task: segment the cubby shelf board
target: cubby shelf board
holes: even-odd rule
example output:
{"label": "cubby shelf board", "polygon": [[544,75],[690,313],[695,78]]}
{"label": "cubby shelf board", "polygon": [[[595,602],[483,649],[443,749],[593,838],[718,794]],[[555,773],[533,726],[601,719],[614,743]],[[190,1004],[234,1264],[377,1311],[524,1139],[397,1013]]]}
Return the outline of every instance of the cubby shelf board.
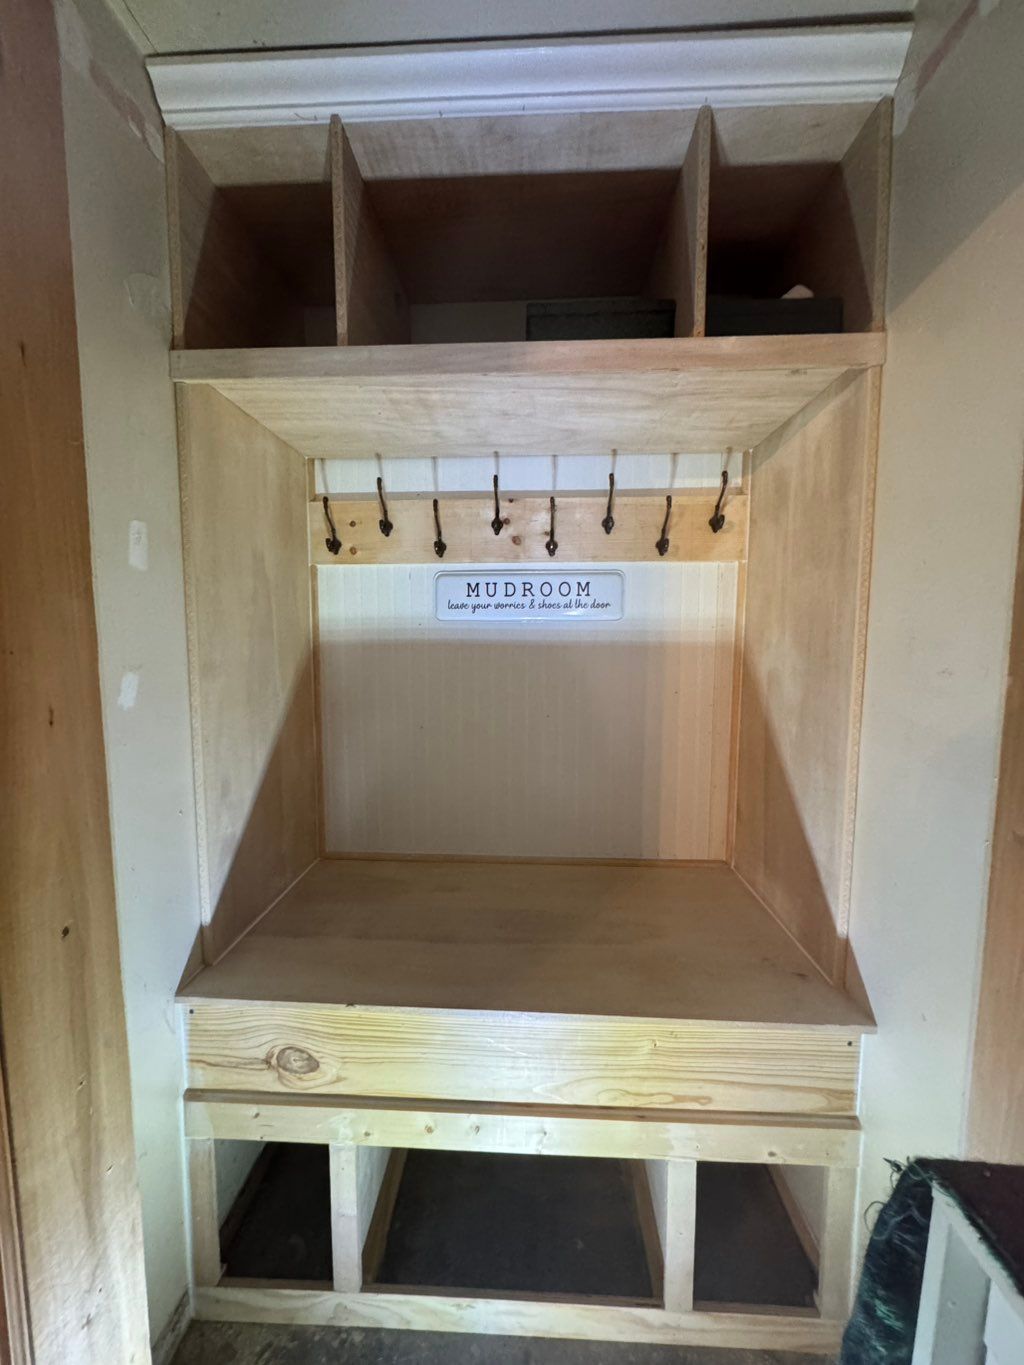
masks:
{"label": "cubby shelf board", "polygon": [[493,450],[505,454],[593,454],[613,448],[633,452],[703,452],[754,447],[846,373],[882,365],[885,357],[886,335],[880,333],[573,342],[533,342],[187,351],[172,352],[171,373],[176,383],[209,385],[306,457],[476,456]]}

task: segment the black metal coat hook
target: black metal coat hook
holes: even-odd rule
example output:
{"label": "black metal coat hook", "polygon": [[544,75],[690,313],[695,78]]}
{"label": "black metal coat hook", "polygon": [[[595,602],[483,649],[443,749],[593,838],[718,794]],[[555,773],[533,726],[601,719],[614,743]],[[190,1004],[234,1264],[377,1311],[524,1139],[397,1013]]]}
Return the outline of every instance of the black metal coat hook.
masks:
{"label": "black metal coat hook", "polygon": [[337,531],[330,508],[329,497],[325,494],[322,499],[323,510],[330,534],[325,541],[326,548],[333,555],[337,555],[342,547],[342,542],[338,536]]}
{"label": "black metal coat hook", "polygon": [[378,497],[382,514],[378,524],[381,532],[385,537],[389,537],[394,528],[393,524],[389,518],[387,506],[384,495],[382,477],[378,476],[376,482]]}
{"label": "black metal coat hook", "polygon": [[433,547],[435,554],[438,558],[443,558],[447,548],[442,536],[441,526],[439,512],[439,502],[437,498],[433,498],[433,514],[436,533],[436,538],[433,543]]}
{"label": "black metal coat hook", "polygon": [[545,548],[550,558],[554,557],[558,549],[558,543],[555,537],[556,503],[555,497],[551,495],[550,502],[550,526],[548,539],[545,543]]}
{"label": "black metal coat hook", "polygon": [[503,521],[501,516],[499,494],[499,480],[496,472],[493,477],[494,515],[490,524],[495,536],[499,535],[503,527]]}
{"label": "black metal coat hook", "polygon": [[606,534],[610,535],[614,527],[615,523],[613,515],[613,505],[615,486],[615,479],[614,472],[610,472],[608,477],[609,479],[609,489],[606,514],[601,523],[601,525]]}
{"label": "black metal coat hook", "polygon": [[708,523],[713,533],[717,533],[724,527],[726,520],[722,508],[729,482],[728,470],[722,470],[721,487],[714,511]]}
{"label": "black metal coat hook", "polygon": [[665,514],[661,530],[661,535],[655,546],[660,556],[664,557],[668,551],[670,544],[668,533],[670,524],[672,505],[672,496],[667,494]]}

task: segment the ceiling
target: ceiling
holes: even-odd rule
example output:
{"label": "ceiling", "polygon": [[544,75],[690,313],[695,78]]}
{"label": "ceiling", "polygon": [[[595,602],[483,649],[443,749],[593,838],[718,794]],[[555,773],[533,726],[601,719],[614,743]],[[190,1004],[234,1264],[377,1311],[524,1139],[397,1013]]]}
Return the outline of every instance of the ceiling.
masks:
{"label": "ceiling", "polygon": [[145,52],[165,54],[267,48],[335,46],[643,31],[647,30],[846,21],[881,16],[889,18],[907,13],[914,0],[895,6],[891,0],[557,0],[505,0],[501,4],[479,0],[257,0],[107,0]]}

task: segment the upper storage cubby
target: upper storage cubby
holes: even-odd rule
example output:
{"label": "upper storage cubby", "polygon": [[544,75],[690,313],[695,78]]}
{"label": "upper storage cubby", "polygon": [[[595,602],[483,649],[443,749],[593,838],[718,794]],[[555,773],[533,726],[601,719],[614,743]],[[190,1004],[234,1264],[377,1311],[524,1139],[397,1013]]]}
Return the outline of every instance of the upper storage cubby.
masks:
{"label": "upper storage cubby", "polygon": [[712,148],[708,258],[707,335],[717,336],[811,332],[861,332],[883,329],[892,105],[886,99],[865,114],[863,106],[833,106],[810,119],[795,109],[760,109],[716,117]]}
{"label": "upper storage cubby", "polygon": [[234,157],[238,142],[221,139],[206,147],[203,161],[184,136],[167,134],[167,163],[174,345],[183,349],[245,348],[334,344],[336,337],[332,195],[327,166],[327,129],[319,129],[323,146],[319,156],[299,157],[287,142],[284,156]]}
{"label": "upper storage cubby", "polygon": [[176,347],[184,350],[443,343],[588,341],[882,330],[891,105],[877,104],[674,110],[614,114],[541,115],[345,124],[339,119],[298,127],[218,129],[169,135],[168,158]]}

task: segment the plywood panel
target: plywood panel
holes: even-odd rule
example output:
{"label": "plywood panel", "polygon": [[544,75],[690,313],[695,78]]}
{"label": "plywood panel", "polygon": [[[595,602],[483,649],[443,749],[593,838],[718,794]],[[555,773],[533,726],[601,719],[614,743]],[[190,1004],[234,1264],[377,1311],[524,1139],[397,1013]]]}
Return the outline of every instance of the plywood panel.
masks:
{"label": "plywood panel", "polygon": [[705,331],[712,120],[710,106],[702,106],[688,149],[677,179],[662,237],[652,266],[647,292],[654,297],[674,298],[676,306],[674,331],[676,336],[703,336]]}
{"label": "plywood panel", "polygon": [[745,634],[742,677],[734,866],[828,975],[838,978],[847,924],[870,554],[879,379],[877,372],[841,383],[829,397],[753,452]]}
{"label": "plywood panel", "polygon": [[1024,1077],[1021,1004],[1024,994],[1024,916],[1021,899],[1024,882],[1024,843],[1020,836],[1022,811],[1024,807],[1024,533],[1019,543],[996,812],[992,843],[992,858],[968,1123],[969,1156],[991,1162],[1024,1163]]}
{"label": "plywood panel", "polygon": [[855,332],[884,329],[888,250],[890,173],[892,130],[892,101],[887,99],[879,103],[839,165],[832,169],[818,196],[807,206],[788,252],[791,278],[811,288],[820,297],[840,297],[844,304],[843,328]]}
{"label": "plywood panel", "polygon": [[480,861],[328,859],[320,861],[221,962],[199,973],[179,994],[185,1003],[247,1001],[389,1008],[428,1007],[456,1016],[463,1011],[724,1021],[738,1027],[761,1025],[858,1030],[870,1027],[870,1016],[818,973],[732,870],[721,864],[666,865]]}
{"label": "plywood panel", "polygon": [[225,194],[216,188],[185,143],[174,132],[167,132],[166,144],[173,336],[176,347],[296,345],[303,341],[302,316],[277,268],[260,251],[245,222]]}
{"label": "plywood panel", "polygon": [[331,173],[334,211],[334,257],[337,339],[339,346],[400,344],[409,341],[409,319],[406,286],[394,262],[341,120],[334,116],[330,126]]}
{"label": "plywood panel", "polygon": [[305,519],[306,475],[304,460],[211,389],[198,388],[180,396],[179,418],[190,666],[206,957],[211,961],[307,868],[316,855],[316,773],[309,586]]}
{"label": "plywood panel", "polygon": [[572,342],[496,343],[178,353],[172,359],[172,375],[181,382],[210,384],[306,456],[478,456],[481,452],[587,454],[612,448],[634,452],[697,452],[746,448],[763,440],[848,370],[883,363],[885,335],[861,335]]}
{"label": "plywood panel", "polygon": [[385,235],[412,302],[419,304],[482,301],[534,300],[642,295],[678,178],[676,171],[661,169],[517,176],[495,175],[374,182],[370,193]]}
{"label": "plywood panel", "polygon": [[626,617],[620,622],[491,626],[484,630],[433,620],[434,566],[379,566],[318,570],[326,850],[352,852],[651,858],[722,858],[725,852],[736,586],[736,564],[625,565]]}
{"label": "plywood panel", "polygon": [[28,1300],[10,1303],[9,1323],[36,1365],[102,1365],[149,1361],[149,1344],[102,728],[58,48],[52,5],[13,0],[3,6],[0,186],[0,428],[3,434],[4,496],[0,509],[0,766],[5,794],[0,806],[0,1035],[3,1047],[0,1152],[0,1290]]}

